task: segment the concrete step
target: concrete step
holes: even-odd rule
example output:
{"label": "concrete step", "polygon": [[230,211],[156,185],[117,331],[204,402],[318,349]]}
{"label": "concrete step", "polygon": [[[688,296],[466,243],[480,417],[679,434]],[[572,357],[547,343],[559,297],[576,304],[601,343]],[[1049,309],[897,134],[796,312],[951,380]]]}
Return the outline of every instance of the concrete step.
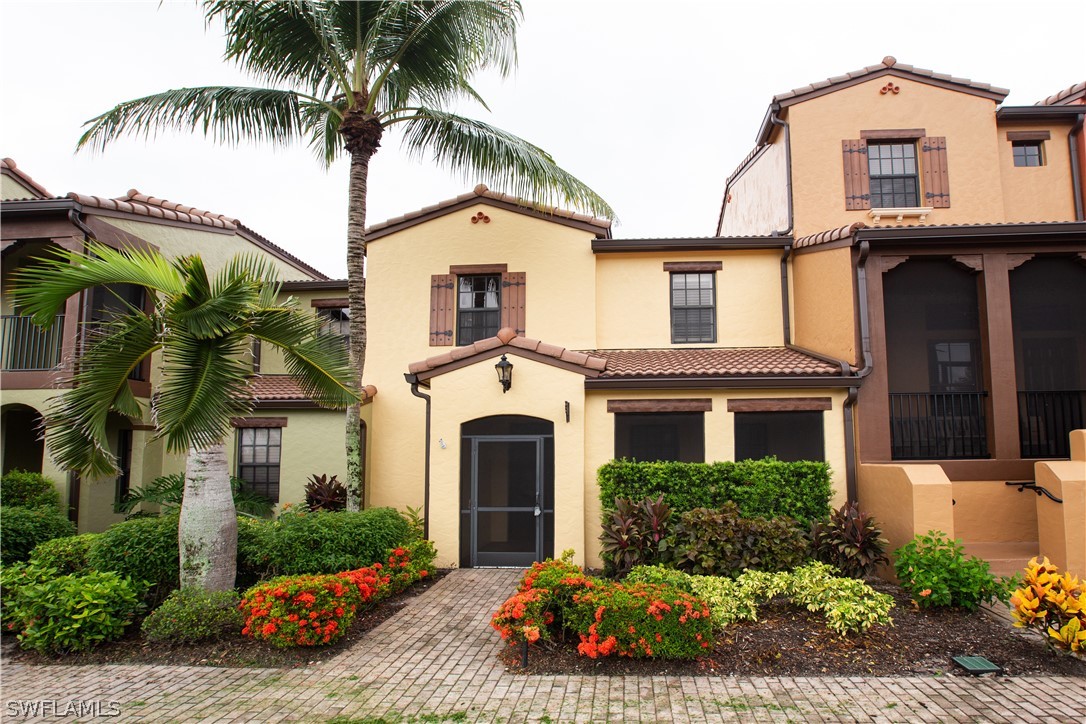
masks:
{"label": "concrete step", "polygon": [[997,576],[1006,576],[1021,573],[1030,559],[1039,554],[1039,544],[1035,542],[964,542],[964,553],[986,560],[989,564],[991,573]]}

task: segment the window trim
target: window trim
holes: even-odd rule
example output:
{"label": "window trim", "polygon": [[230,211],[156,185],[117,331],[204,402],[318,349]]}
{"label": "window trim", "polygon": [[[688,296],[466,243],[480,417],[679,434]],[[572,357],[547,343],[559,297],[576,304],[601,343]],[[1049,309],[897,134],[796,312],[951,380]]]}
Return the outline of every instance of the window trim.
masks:
{"label": "window trim", "polygon": [[[716,270],[704,270],[700,271],[669,271],[668,286],[668,296],[670,316],[670,338],[671,344],[716,344],[718,336],[718,326],[717,313],[718,305],[716,275]],[[676,308],[674,296],[674,280],[676,274],[705,274],[710,277],[712,284],[712,304],[708,307],[699,305],[678,307],[680,309],[712,309],[712,324],[711,335],[705,339],[691,339],[680,341],[676,340]]]}
{"label": "window trim", "polygon": [[[924,199],[921,178],[922,174],[921,161],[922,150],[917,146],[919,138],[883,137],[867,143],[868,187],[871,209],[915,209],[919,208]],[[899,144],[903,149],[911,147],[913,152],[912,159],[914,167],[914,173],[878,175],[871,172],[871,151],[873,147],[891,147]],[[875,182],[884,179],[894,180],[898,179],[913,180],[913,186],[915,203],[911,205],[907,203],[876,204],[876,192],[871,189]],[[890,192],[892,201],[898,201],[896,192]],[[907,202],[909,193],[907,189],[902,200]],[[886,197],[884,193],[878,193],[880,197]],[[907,160],[903,155],[902,160]],[[885,202],[885,198],[879,199]]]}
{"label": "window trim", "polygon": [[[274,504],[281,502],[282,488],[283,431],[286,418],[234,418],[249,423],[244,425],[235,425],[235,463],[233,467],[233,473],[247,485],[251,491],[263,496]],[[263,445],[267,449],[277,447],[279,452],[278,459],[274,465],[277,471],[277,479],[275,483],[275,496],[271,495],[270,482],[264,483],[256,483],[246,480],[241,473],[244,466],[253,467],[262,466],[268,468],[274,467],[271,463],[242,463],[243,434],[247,430],[279,430],[279,443],[275,447],[269,444]],[[283,425],[268,424],[280,420],[284,421]],[[264,490],[256,489],[258,485],[264,486]],[[253,450],[257,447],[254,441]]]}
{"label": "window trim", "polygon": [[[1011,140],[1012,150],[1012,163],[1015,168],[1038,168],[1046,166],[1047,162],[1044,144],[1046,139],[1029,138]],[[1032,157],[1029,153],[1017,154],[1016,150],[1020,148],[1025,149],[1036,149],[1036,157],[1037,163],[1033,164],[1027,163],[1019,163],[1019,159],[1028,160]]]}

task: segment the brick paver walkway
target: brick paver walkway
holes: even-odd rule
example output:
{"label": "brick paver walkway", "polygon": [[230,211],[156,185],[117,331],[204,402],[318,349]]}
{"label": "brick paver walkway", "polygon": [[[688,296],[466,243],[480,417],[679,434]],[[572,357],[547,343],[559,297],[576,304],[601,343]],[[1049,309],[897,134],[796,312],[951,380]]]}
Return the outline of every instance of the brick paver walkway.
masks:
{"label": "brick paver walkway", "polygon": [[2,671],[3,720],[57,721],[51,716],[22,716],[20,708],[40,701],[53,710],[97,703],[103,713],[111,713],[110,701],[118,703],[121,721],[210,721],[221,722],[324,721],[334,717],[436,721],[831,721],[835,722],[1002,721],[1086,721],[1086,679],[1067,678],[863,677],[828,678],[527,676],[507,673],[494,657],[502,642],[487,624],[492,611],[512,590],[519,573],[505,570],[464,570],[451,573],[356,645],[334,659],[301,670],[245,669],[152,666],[46,667],[5,664]]}

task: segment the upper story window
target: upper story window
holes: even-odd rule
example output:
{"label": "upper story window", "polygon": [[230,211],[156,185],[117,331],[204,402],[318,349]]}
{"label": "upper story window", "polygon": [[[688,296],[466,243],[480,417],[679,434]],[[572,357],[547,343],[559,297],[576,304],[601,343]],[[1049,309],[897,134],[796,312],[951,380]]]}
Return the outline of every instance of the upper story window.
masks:
{"label": "upper story window", "polygon": [[458,277],[457,341],[459,345],[467,345],[496,335],[501,326],[501,275],[473,275]]}
{"label": "upper story window", "polygon": [[349,340],[350,330],[350,311],[348,307],[323,307],[316,310],[317,315],[322,323],[322,332],[326,334],[330,334],[342,337],[345,341]]}
{"label": "upper story window", "polygon": [[671,335],[672,343],[714,343],[716,339],[715,308],[715,273],[711,271],[672,272],[670,280],[671,292]]}
{"label": "upper story window", "polygon": [[919,207],[919,180],[916,143],[911,141],[888,141],[879,143],[868,142],[868,164],[870,183],[870,203],[872,208]]}
{"label": "upper story window", "polygon": [[1014,165],[1017,167],[1036,167],[1044,165],[1043,149],[1042,147],[1043,141],[1037,140],[1028,140],[1024,141],[1016,141],[1012,142],[1012,149]]}

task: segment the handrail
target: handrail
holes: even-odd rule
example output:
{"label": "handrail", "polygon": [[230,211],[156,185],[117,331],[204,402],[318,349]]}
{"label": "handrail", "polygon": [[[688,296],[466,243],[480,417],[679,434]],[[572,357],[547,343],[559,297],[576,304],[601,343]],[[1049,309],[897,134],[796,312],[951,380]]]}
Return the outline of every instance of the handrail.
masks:
{"label": "handrail", "polygon": [[1064,501],[1054,495],[1048,490],[1042,486],[1037,485],[1035,481],[1005,481],[1005,486],[1018,486],[1018,492],[1022,492],[1027,489],[1035,492],[1037,496],[1043,495],[1061,505]]}

